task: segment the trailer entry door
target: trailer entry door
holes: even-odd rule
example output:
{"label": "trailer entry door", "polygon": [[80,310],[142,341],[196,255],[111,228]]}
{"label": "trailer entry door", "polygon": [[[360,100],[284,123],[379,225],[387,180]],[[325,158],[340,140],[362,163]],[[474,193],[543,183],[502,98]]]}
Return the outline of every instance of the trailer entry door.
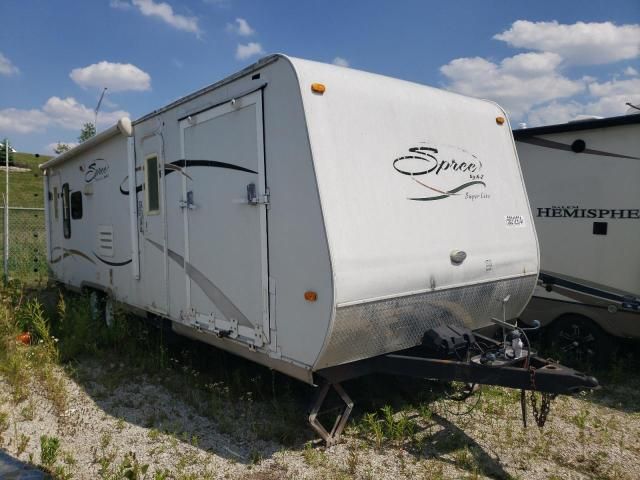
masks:
{"label": "trailer entry door", "polygon": [[258,346],[269,341],[267,241],[267,213],[262,115],[262,92],[256,92],[188,117],[180,122],[182,159],[177,165],[182,168],[183,196],[181,207],[184,213],[186,297],[189,310],[187,316],[200,327],[225,332]]}
{"label": "trailer entry door", "polygon": [[141,215],[139,226],[141,237],[139,244],[143,245],[141,259],[141,276],[145,279],[142,283],[144,303],[147,309],[162,315],[168,315],[170,303],[170,291],[167,287],[168,283],[168,263],[166,229],[165,192],[165,185],[163,172],[164,162],[162,136],[155,134],[149,134],[140,138],[140,155],[136,157],[136,161],[141,167],[142,182],[143,190],[137,198],[139,202],[139,215]]}

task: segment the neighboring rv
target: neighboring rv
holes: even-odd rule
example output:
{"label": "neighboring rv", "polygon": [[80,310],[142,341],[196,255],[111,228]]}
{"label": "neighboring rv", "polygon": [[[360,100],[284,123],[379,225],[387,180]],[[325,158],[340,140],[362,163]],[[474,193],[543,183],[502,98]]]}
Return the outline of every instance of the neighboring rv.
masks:
{"label": "neighboring rv", "polygon": [[587,359],[607,355],[610,344],[607,334],[629,338],[640,338],[640,156],[640,115],[629,115],[600,119],[587,119],[563,124],[516,130],[514,135],[539,238],[541,253],[541,270],[539,282],[531,302],[521,317],[526,323],[536,319],[549,326],[549,340],[564,353]]}
{"label": "neighboring rv", "polygon": [[[103,295],[107,324],[115,301],[142,314],[164,318],[177,333],[201,340],[309,383],[323,383],[309,420],[328,444],[338,438],[353,405],[338,382],[373,371],[510,386],[552,393],[567,393],[597,385],[597,380],[534,357],[507,321],[520,315],[537,282],[539,257],[536,235],[512,136],[504,111],[493,103],[356,70],[273,55],[224,80],[185,97],[132,123],[127,119],[41,166],[45,173],[48,258],[55,278],[65,285]],[[330,433],[318,423],[316,415],[331,385],[347,404]],[[471,331],[498,322],[509,332],[509,345],[476,336]]]}

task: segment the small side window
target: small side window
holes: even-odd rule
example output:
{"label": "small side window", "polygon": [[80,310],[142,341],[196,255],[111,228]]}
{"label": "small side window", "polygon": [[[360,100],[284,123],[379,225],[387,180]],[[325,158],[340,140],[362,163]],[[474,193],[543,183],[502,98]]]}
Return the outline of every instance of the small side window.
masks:
{"label": "small side window", "polygon": [[58,188],[54,186],[53,193],[53,197],[54,215],[54,219],[57,220],[59,216],[58,211]]}
{"label": "small side window", "polygon": [[71,213],[71,218],[75,220],[76,219],[81,219],[83,214],[82,203],[82,194],[80,191],[76,191],[71,193],[70,197]]}
{"label": "small side window", "polygon": [[145,213],[149,215],[158,214],[160,210],[159,188],[158,155],[152,155],[145,158]]}
{"label": "small side window", "polygon": [[71,224],[70,220],[71,218],[70,205],[69,184],[65,183],[62,187],[62,202],[63,232],[64,238],[70,238],[71,234]]}

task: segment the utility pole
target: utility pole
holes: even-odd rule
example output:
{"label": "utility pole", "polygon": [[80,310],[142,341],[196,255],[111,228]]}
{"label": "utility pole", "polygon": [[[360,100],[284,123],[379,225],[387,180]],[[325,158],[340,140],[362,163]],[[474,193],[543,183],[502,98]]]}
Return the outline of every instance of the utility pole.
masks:
{"label": "utility pole", "polygon": [[4,229],[4,275],[5,285],[8,281],[9,276],[8,273],[9,251],[9,149],[10,147],[8,139],[5,139],[5,192],[6,192],[5,196]]}

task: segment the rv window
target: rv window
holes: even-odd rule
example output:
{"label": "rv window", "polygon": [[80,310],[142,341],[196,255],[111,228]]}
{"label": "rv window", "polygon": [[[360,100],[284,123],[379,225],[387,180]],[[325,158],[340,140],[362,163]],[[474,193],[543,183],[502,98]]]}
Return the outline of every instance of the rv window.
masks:
{"label": "rv window", "polygon": [[64,238],[70,238],[71,234],[70,213],[70,208],[69,187],[68,183],[64,183],[62,187],[63,224],[63,230]]}
{"label": "rv window", "polygon": [[58,218],[58,188],[54,186],[53,193],[53,197],[54,215],[54,219],[57,220]]}
{"label": "rv window", "polygon": [[72,219],[82,219],[82,194],[79,190],[70,194],[71,216]]}
{"label": "rv window", "polygon": [[159,192],[159,182],[158,163],[158,159],[156,155],[145,158],[145,197],[146,203],[145,210],[147,214],[158,214],[160,209]]}

